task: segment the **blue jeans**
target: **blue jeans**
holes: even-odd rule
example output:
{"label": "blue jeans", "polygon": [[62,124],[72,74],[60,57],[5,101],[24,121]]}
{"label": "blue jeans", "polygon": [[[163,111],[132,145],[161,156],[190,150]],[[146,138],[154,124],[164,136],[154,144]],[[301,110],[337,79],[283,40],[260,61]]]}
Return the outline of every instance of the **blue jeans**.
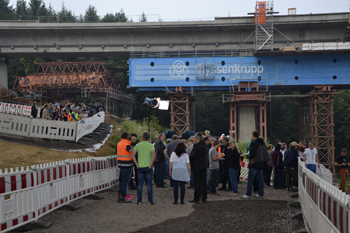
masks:
{"label": "blue jeans", "polygon": [[156,187],[164,187],[164,176],[165,170],[164,165],[165,167],[165,163],[163,160],[162,162],[158,162],[154,163],[154,168],[155,166],[154,173],[155,173],[154,175]]}
{"label": "blue jeans", "polygon": [[185,184],[186,182],[181,181],[177,181],[173,180],[173,184],[174,188],[173,193],[174,191],[174,201],[177,202],[178,202],[178,193],[179,185],[181,190],[180,199],[182,203],[184,201],[185,191]]}
{"label": "blue jeans", "polygon": [[236,193],[237,195],[238,191],[238,184],[237,177],[239,173],[239,170],[234,170],[236,169],[229,168],[229,174],[232,185],[232,189],[233,193]]}
{"label": "blue jeans", "polygon": [[152,168],[150,169],[147,167],[143,168],[139,168],[138,171],[138,186],[137,188],[138,202],[142,202],[142,194],[143,184],[146,179],[147,188],[148,200],[149,204],[153,202],[153,195],[152,180],[153,170]]}
{"label": "blue jeans", "polygon": [[165,178],[166,178],[170,179],[169,172],[169,160],[165,159]]}
{"label": "blue jeans", "polygon": [[120,181],[119,192],[120,194],[124,194],[125,196],[127,189],[127,187],[130,181],[132,169],[132,166],[128,167],[125,167],[119,166],[120,170],[119,183]]}
{"label": "blue jeans", "polygon": [[191,171],[191,175],[190,180],[191,178],[190,183],[190,187],[193,187],[193,189],[195,185],[194,184],[194,173],[192,169]]}
{"label": "blue jeans", "polygon": [[210,185],[210,189],[211,193],[215,193],[217,192],[216,188],[218,183],[219,177],[219,169],[210,169],[211,177]]}
{"label": "blue jeans", "polygon": [[210,191],[211,191],[210,188],[210,184],[209,186],[211,175],[211,171],[208,167],[207,169],[206,180],[207,185],[207,189]]}
{"label": "blue jeans", "polygon": [[316,175],[316,164],[306,164],[308,169],[315,173]]}
{"label": "blue jeans", "polygon": [[276,166],[274,168],[274,188],[277,189],[281,189],[285,187],[284,184],[284,169]]}
{"label": "blue jeans", "polygon": [[246,194],[247,196],[251,196],[253,184],[256,176],[259,184],[259,195],[263,197],[264,195],[264,187],[263,170],[261,169],[249,168],[248,179],[247,191]]}

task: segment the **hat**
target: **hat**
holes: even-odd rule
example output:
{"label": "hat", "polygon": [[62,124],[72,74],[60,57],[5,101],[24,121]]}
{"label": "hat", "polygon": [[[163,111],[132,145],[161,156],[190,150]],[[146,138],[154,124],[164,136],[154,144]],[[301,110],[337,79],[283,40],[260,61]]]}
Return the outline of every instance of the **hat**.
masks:
{"label": "hat", "polygon": [[55,106],[59,106],[59,104],[57,103],[55,103]]}
{"label": "hat", "polygon": [[171,142],[173,140],[169,138],[165,141],[167,142]]}
{"label": "hat", "polygon": [[299,146],[299,144],[294,141],[290,144],[293,148],[295,146]]}

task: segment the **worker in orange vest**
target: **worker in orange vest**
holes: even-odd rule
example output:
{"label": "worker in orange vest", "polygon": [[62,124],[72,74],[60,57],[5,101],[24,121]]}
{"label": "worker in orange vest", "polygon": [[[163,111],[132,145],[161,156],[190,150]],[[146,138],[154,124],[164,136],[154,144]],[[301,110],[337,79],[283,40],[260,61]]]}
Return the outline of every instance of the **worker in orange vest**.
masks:
{"label": "worker in orange vest", "polygon": [[121,141],[117,144],[116,152],[117,154],[118,166],[120,169],[119,184],[120,182],[119,189],[118,202],[121,203],[131,203],[131,200],[125,199],[128,185],[130,181],[132,169],[133,169],[133,161],[131,153],[132,151],[131,143],[128,139],[128,135],[129,136],[127,132],[123,132]]}
{"label": "worker in orange vest", "polygon": [[72,121],[72,117],[71,117],[69,109],[66,109],[65,116],[64,114],[63,121],[71,122]]}

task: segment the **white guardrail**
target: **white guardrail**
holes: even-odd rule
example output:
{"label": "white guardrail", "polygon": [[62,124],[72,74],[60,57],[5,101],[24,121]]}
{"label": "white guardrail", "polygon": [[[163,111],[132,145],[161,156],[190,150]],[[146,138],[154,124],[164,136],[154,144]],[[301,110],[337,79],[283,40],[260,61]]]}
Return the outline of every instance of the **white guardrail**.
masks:
{"label": "white guardrail", "polygon": [[339,232],[341,233],[350,232],[350,206],[349,208],[350,200],[350,196],[333,186],[332,173],[327,169],[321,165],[322,166],[316,170],[320,170],[315,174],[306,167],[305,163],[299,160],[298,165],[298,180],[299,200],[301,204],[305,225],[308,232],[319,233],[334,233]]}
{"label": "white guardrail", "polygon": [[73,201],[83,197],[109,188],[118,183],[119,174],[119,170],[117,162],[117,156],[112,156],[68,160],[46,164],[42,164],[25,168],[5,169],[4,173],[0,169],[0,232],[7,232],[26,224],[36,221],[41,217]]}
{"label": "white guardrail", "polygon": [[[70,122],[37,119],[27,117],[31,115],[31,107],[29,106],[4,103],[0,103],[0,133],[4,133],[28,137],[42,138],[66,140],[78,142],[77,141],[82,137],[94,131],[100,124],[104,122],[105,114],[104,112],[100,112],[91,117],[87,118],[77,123]],[[38,113],[40,112],[40,108],[38,108]]]}

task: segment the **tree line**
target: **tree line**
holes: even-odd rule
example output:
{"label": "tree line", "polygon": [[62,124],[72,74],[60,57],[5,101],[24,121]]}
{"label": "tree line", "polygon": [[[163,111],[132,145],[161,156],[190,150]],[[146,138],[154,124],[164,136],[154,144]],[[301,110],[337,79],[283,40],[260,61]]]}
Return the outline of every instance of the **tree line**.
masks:
{"label": "tree line", "polygon": [[[131,22],[134,20],[127,17],[125,13],[122,8],[119,12],[113,13],[108,13],[102,17],[97,14],[97,10],[93,5],[89,5],[84,14],[76,15],[62,4],[62,8],[57,12],[51,5],[47,6],[43,0],[30,0],[28,4],[25,0],[17,0],[16,5],[11,7],[9,0],[0,0],[0,20],[36,20],[42,23],[75,23],[73,22],[82,23],[107,22]],[[143,11],[139,18],[139,22],[147,22],[147,15]]]}
{"label": "tree line", "polygon": [[[54,10],[51,5],[47,6],[42,0],[30,0],[28,4],[25,0],[18,0],[15,6],[9,6],[9,0],[0,0],[0,20],[38,20],[43,23],[56,22],[60,23],[79,22],[133,22],[126,15],[122,9],[115,13],[109,13],[102,17],[98,16],[96,8],[90,5],[86,10],[85,14],[77,16],[63,5],[59,11]],[[119,81],[122,91],[135,95],[135,102],[133,106],[134,115],[134,119],[141,121],[149,115],[146,109],[142,104],[145,97],[160,97],[163,99],[170,99],[165,93],[159,92],[137,92],[132,89],[127,89],[128,81],[127,71],[129,70],[127,63],[128,58],[122,57],[81,57],[51,58],[47,57],[39,58],[7,58],[9,81],[9,87],[12,88],[14,81],[13,76],[24,76],[35,73],[37,69],[36,62],[84,61],[108,61],[108,68],[117,68],[113,75]],[[223,133],[228,135],[229,129],[229,107],[222,104],[222,94],[226,94],[229,92],[209,91],[195,93],[195,130],[198,131],[210,130],[212,135],[220,136]],[[268,139],[271,142],[278,138],[284,142],[299,141],[299,100],[295,99],[284,99],[274,99],[267,104]],[[341,148],[345,147],[350,149],[350,91],[343,89],[340,93],[334,96],[334,117],[335,129],[334,127],[336,154],[340,153]],[[170,116],[169,111],[152,110],[151,115],[158,118],[163,132],[170,127]],[[272,94],[298,94],[298,92],[292,91],[277,92],[273,90]],[[144,12],[138,21],[144,22],[148,20]],[[76,99],[82,99],[79,95]]]}

